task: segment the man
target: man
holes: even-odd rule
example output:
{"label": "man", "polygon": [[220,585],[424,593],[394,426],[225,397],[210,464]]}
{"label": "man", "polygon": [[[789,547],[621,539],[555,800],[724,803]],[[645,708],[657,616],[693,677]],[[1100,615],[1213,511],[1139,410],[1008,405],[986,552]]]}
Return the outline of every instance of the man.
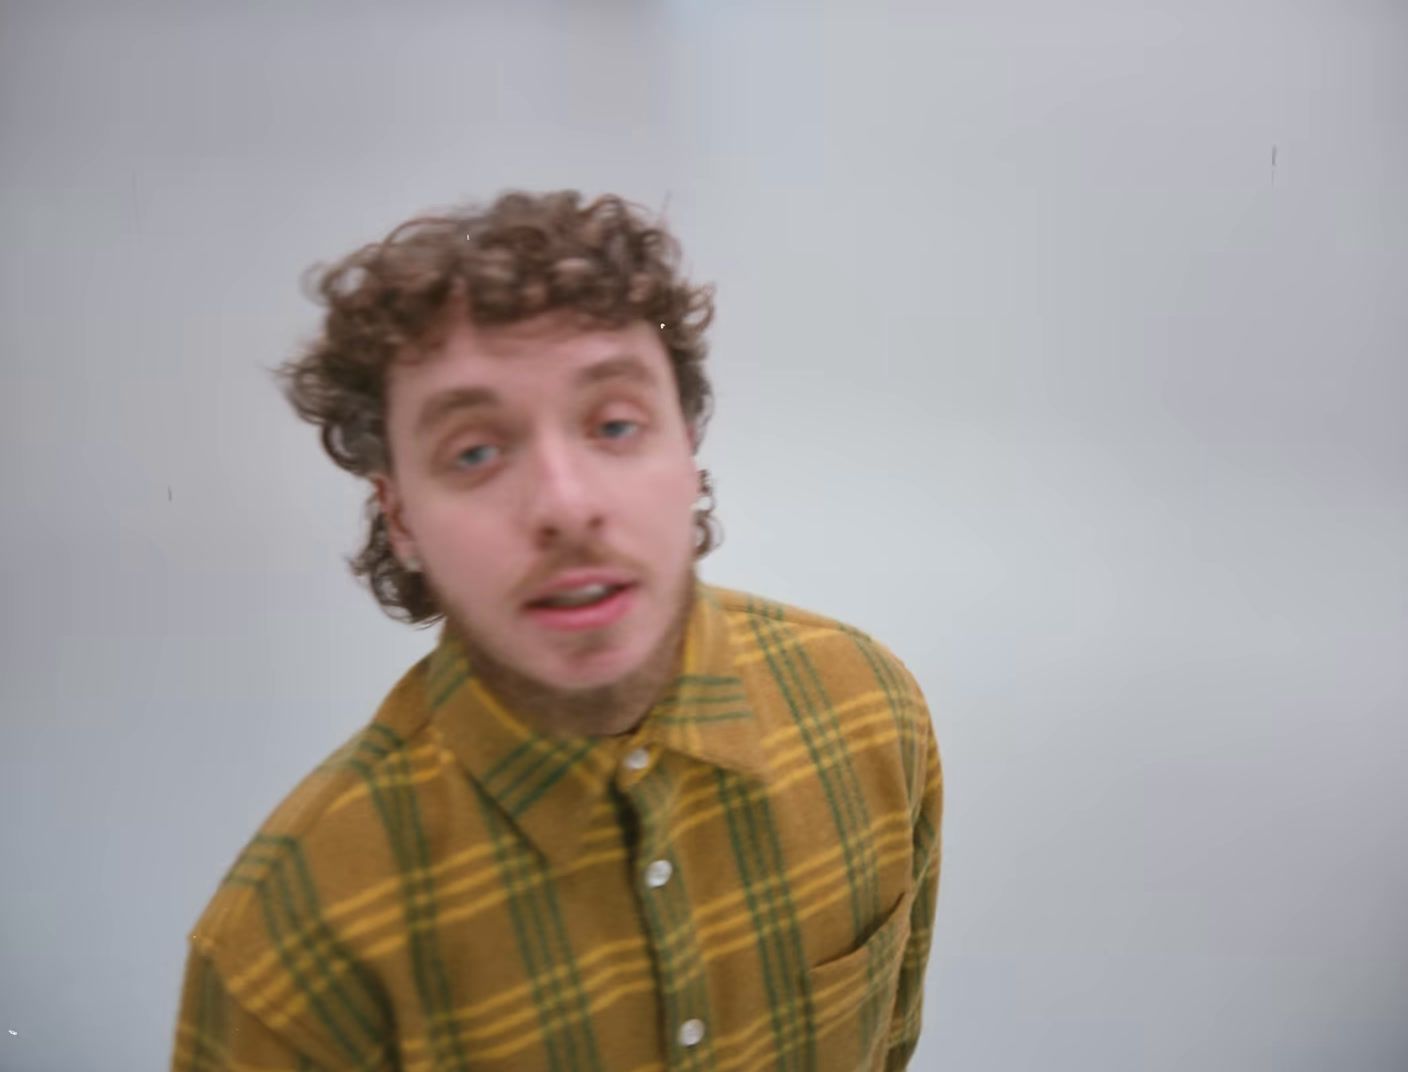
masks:
{"label": "man", "polygon": [[694,464],[712,397],[702,366],[713,293],[679,277],[677,243],[624,201],[507,193],[489,207],[411,221],[327,271],[318,284],[329,311],[319,341],[281,370],[288,396],[339,465],[373,482],[368,542],[353,564],[387,611],[411,623],[444,621],[435,648],[395,685],[372,721],[289,794],[234,864],[192,933],[173,1065],[174,1069],[432,1070],[871,1069],[904,1067],[916,1043],[939,865],[942,772],[921,689],[894,654],[856,629],[810,612],[700,582],[693,563],[714,545],[707,474]]}

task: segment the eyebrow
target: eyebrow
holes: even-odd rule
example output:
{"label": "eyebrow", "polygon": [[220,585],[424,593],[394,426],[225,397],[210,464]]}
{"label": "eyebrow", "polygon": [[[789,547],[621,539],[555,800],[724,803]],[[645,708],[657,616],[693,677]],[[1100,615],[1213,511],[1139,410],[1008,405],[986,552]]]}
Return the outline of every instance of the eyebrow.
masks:
{"label": "eyebrow", "polygon": [[[452,387],[430,397],[422,408],[415,425],[417,433],[424,434],[451,413],[478,408],[494,408],[502,403],[502,397],[492,388],[481,386]],[[609,357],[579,370],[573,378],[573,386],[580,388],[615,379],[622,379],[636,382],[646,386],[656,386],[657,376],[639,357],[628,353]]]}

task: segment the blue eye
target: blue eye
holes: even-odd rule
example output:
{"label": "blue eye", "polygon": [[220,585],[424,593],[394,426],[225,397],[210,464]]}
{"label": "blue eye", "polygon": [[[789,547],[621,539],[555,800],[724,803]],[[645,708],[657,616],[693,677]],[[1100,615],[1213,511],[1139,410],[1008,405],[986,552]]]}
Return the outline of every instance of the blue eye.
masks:
{"label": "blue eye", "polygon": [[[639,422],[626,419],[617,419],[603,422],[600,427],[604,429],[613,426],[619,426],[624,425],[639,428]],[[618,440],[627,437],[623,435],[608,435],[607,438]]]}
{"label": "blue eye", "polygon": [[[457,465],[461,460],[480,452],[498,449],[491,445],[481,444],[466,449],[458,454],[454,460]],[[468,468],[479,468],[483,466],[476,464],[470,464]]]}

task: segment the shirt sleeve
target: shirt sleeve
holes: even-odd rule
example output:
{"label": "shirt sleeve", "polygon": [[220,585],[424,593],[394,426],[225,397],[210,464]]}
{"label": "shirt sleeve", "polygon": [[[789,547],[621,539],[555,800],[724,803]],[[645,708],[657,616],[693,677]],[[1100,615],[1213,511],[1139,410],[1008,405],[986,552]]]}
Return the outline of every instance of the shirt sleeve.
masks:
{"label": "shirt sleeve", "polygon": [[932,726],[926,713],[924,720],[926,753],[924,783],[913,828],[914,860],[916,891],[912,904],[910,936],[903,955],[885,1065],[887,1072],[906,1068],[916,1047],[920,1033],[924,980],[930,950],[940,867],[943,788],[941,763]]}
{"label": "shirt sleeve", "polygon": [[193,945],[187,960],[180,1000],[171,1072],[321,1072],[322,1068],[273,1031],[230,996],[215,964]]}

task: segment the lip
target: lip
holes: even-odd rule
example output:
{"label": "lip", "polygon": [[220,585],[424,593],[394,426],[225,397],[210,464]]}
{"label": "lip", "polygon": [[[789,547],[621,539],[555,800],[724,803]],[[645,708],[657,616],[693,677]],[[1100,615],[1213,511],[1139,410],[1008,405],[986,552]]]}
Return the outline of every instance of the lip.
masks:
{"label": "lip", "polygon": [[627,574],[618,570],[594,569],[581,569],[563,572],[557,575],[546,585],[529,596],[525,601],[525,606],[560,592],[595,584],[613,586],[634,585],[634,578]]}
{"label": "lip", "polygon": [[629,582],[626,587],[618,590],[599,603],[583,607],[525,607],[525,612],[532,621],[545,628],[562,631],[575,631],[602,628],[613,624],[621,619],[634,607],[638,593],[638,585]]}

